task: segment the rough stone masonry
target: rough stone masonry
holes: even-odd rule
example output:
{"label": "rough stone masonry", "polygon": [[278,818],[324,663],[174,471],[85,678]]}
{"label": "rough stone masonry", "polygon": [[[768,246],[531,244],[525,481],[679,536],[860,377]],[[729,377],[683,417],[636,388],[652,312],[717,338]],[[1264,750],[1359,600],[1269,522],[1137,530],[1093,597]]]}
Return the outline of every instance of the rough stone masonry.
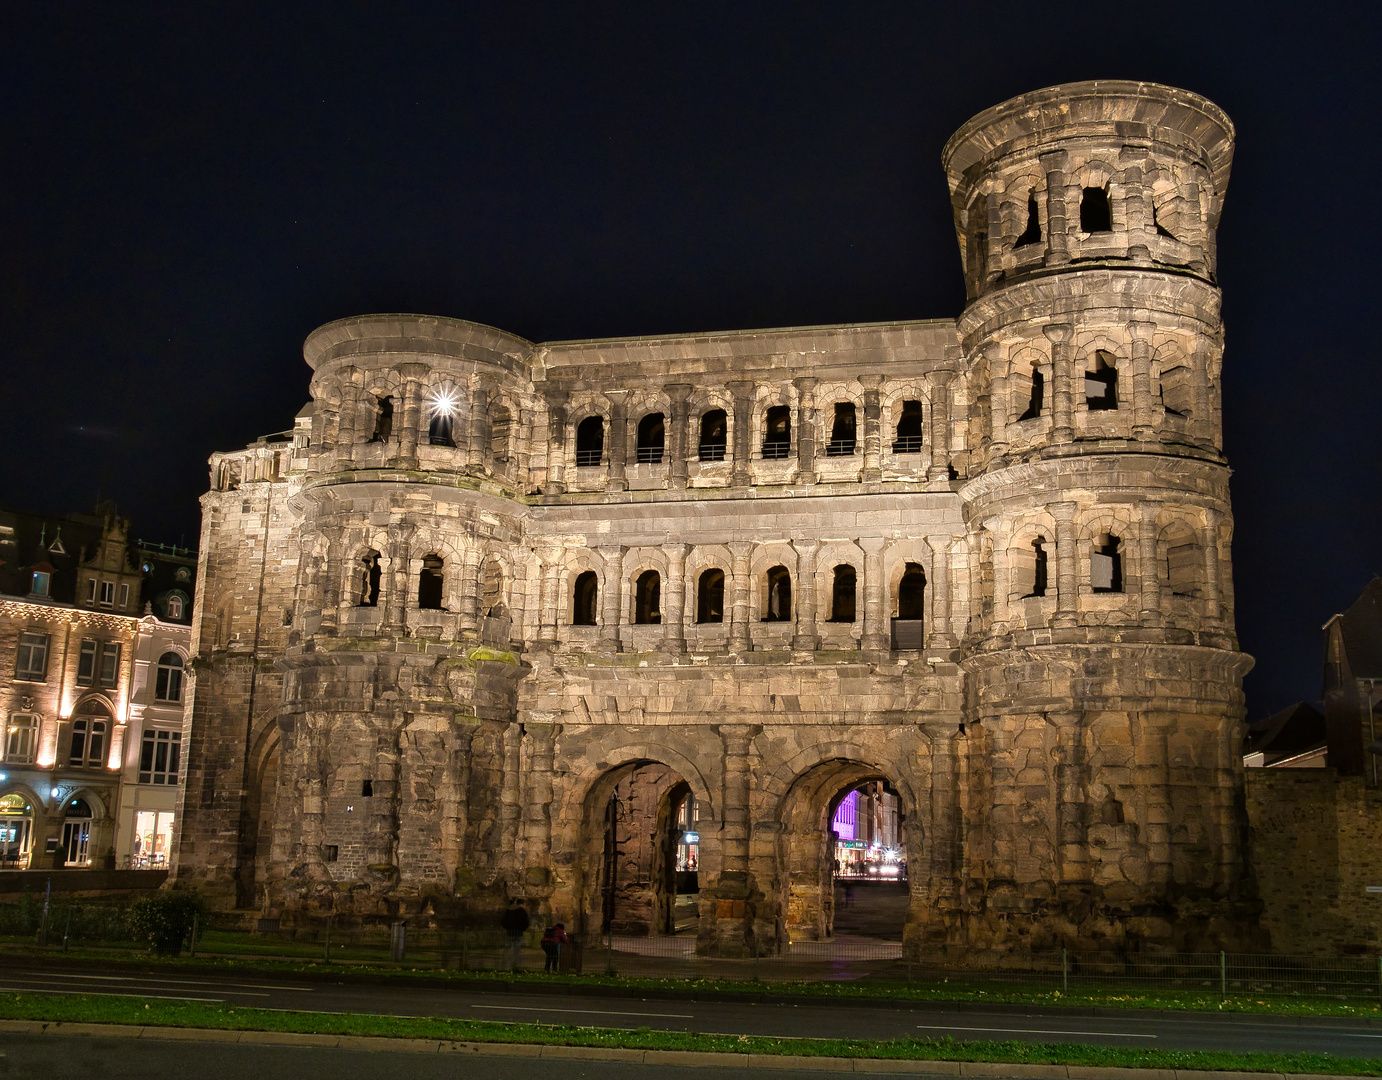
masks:
{"label": "rough stone masonry", "polygon": [[212,458],[203,522],[178,878],[225,905],[292,919],[486,921],[513,895],[580,931],[612,925],[667,931],[689,807],[699,840],[695,903],[699,949],[718,955],[766,954],[832,932],[833,808],[863,782],[882,782],[898,801],[911,897],[904,938],[912,955],[1040,948],[1240,948],[1255,938],[1255,902],[1245,876],[1240,683],[1251,663],[1234,638],[1228,473],[1221,442],[1222,327],[1214,241],[1233,154],[1233,125],[1214,104],[1177,88],[1115,81],[1072,84],[1023,95],[974,117],[943,149],[969,300],[959,319],[534,344],[491,327],[440,317],[377,314],[328,323],[305,341],[312,396],[291,430]]}

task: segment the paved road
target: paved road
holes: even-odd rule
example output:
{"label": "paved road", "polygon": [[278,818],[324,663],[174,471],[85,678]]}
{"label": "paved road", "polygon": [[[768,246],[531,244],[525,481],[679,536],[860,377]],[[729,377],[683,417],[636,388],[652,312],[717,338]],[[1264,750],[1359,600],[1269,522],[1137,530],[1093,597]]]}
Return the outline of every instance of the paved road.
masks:
{"label": "paved road", "polygon": [[924,1005],[848,1007],[814,1004],[750,1004],[600,996],[485,992],[449,987],[403,987],[381,983],[338,983],[288,979],[256,974],[239,976],[135,974],[28,968],[0,971],[0,992],[111,994],[150,1000],[229,1002],[262,1008],[327,1012],[459,1017],[475,1019],[774,1036],[885,1038],[920,1035],[970,1040],[1060,1041],[1148,1048],[1307,1051],[1366,1057],[1382,1055],[1382,1028],[1340,1021],[1301,1024],[1289,1019],[1203,1016],[1140,1017],[1029,1013],[1022,1010],[966,1010]]}

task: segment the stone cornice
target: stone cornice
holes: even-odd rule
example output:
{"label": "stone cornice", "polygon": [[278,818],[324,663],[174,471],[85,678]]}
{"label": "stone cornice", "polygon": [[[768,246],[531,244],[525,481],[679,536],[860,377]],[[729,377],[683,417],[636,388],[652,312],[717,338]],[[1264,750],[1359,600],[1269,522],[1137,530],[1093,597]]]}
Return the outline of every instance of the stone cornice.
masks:
{"label": "stone cornice", "polygon": [[140,622],[140,615],[122,615],[68,606],[38,603],[15,598],[0,599],[0,616],[27,621],[40,621],[101,628],[110,631],[126,631],[132,634],[136,631]]}

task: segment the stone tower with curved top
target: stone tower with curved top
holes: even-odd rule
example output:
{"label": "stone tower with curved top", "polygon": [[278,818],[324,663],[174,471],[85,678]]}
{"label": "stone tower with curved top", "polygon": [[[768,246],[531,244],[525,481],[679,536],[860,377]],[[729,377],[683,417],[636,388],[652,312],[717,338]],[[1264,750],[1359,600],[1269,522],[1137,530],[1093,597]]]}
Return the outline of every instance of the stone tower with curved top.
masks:
{"label": "stone tower with curved top", "polygon": [[906,943],[913,954],[1067,947],[1221,947],[1250,939],[1254,923],[1244,864],[1238,745],[1246,658],[1233,639],[1227,479],[1218,418],[1221,336],[1213,243],[1233,145],[1230,122],[1206,100],[1161,86],[1096,82],[1042,90],[979,115],[944,150],[970,301],[959,319],[534,344],[474,322],[412,315],[372,315],[330,323],[307,338],[312,400],[290,430],[214,458],[204,512],[178,878],[224,905],[292,921],[488,923],[511,896],[578,930],[664,933],[694,925],[701,953],[762,956],[834,932],[834,874],[850,856],[840,808],[858,792],[874,867],[906,865]]}

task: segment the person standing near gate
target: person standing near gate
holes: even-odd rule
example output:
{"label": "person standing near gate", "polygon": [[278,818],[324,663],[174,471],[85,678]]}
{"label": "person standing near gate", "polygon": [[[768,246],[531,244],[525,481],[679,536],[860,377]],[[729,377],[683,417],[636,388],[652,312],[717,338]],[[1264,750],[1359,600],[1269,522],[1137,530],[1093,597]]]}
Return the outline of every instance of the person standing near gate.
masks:
{"label": "person standing near gate", "polygon": [[541,941],[541,945],[545,955],[544,973],[558,973],[561,948],[569,943],[569,939],[564,930],[564,924],[557,923],[547,929]]}
{"label": "person standing near gate", "polygon": [[501,918],[500,923],[507,937],[507,954],[506,961],[511,971],[516,972],[520,971],[520,953],[523,935],[529,929],[530,919],[522,900],[513,899]]}

